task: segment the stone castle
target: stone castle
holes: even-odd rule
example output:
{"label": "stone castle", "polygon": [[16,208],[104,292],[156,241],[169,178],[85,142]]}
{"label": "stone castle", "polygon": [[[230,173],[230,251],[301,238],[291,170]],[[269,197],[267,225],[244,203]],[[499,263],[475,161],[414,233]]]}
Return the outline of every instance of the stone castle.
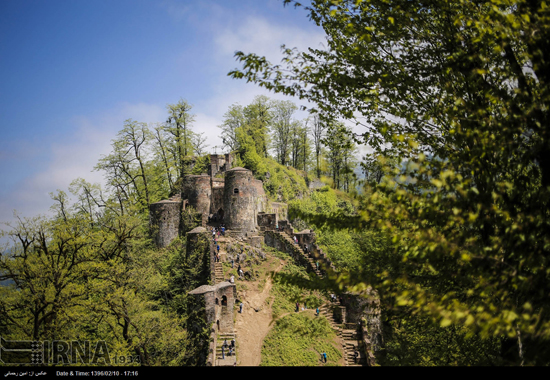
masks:
{"label": "stone castle", "polygon": [[156,227],[155,236],[155,242],[159,248],[168,246],[172,240],[176,238],[180,232],[181,218],[182,211],[189,207],[193,207],[197,213],[201,215],[203,228],[209,218],[221,222],[235,235],[251,236],[260,226],[275,225],[279,218],[286,219],[286,204],[273,202],[269,204],[264,190],[262,181],[255,179],[251,170],[239,167],[232,167],[234,159],[232,154],[219,155],[211,154],[208,174],[194,175],[187,175],[183,179],[180,193],[173,197],[150,205],[150,213],[151,225]]}
{"label": "stone castle", "polygon": [[[289,254],[298,265],[305,266],[308,272],[313,272],[322,277],[336,269],[331,261],[315,242],[315,235],[311,229],[296,233],[287,219],[287,204],[268,201],[262,181],[255,179],[251,170],[233,166],[233,155],[210,155],[211,161],[207,174],[184,176],[179,193],[173,197],[150,205],[150,221],[154,229],[155,242],[159,248],[166,247],[182,233],[182,213],[192,206],[203,224],[187,233],[187,251],[191,252],[201,236],[209,240],[208,220],[223,223],[227,229],[226,234],[259,249],[262,243]],[[234,309],[238,302],[236,285],[227,281],[223,276],[222,264],[214,259],[215,253],[214,244],[210,242],[210,248],[206,260],[212,280],[188,293],[204,300],[205,321],[212,326],[207,365],[225,365],[217,357],[217,348],[225,337],[234,336]],[[364,361],[368,365],[375,365],[374,353],[382,344],[379,300],[375,292],[365,300],[350,294],[342,294],[338,303],[327,306],[328,319],[334,317],[338,322],[337,331],[353,331],[349,338],[361,336]],[[310,256],[306,255],[302,249],[306,243],[310,248]],[[229,257],[222,257],[221,261],[227,261]],[[219,271],[223,277],[216,278]],[[345,353],[350,349],[344,348]]]}

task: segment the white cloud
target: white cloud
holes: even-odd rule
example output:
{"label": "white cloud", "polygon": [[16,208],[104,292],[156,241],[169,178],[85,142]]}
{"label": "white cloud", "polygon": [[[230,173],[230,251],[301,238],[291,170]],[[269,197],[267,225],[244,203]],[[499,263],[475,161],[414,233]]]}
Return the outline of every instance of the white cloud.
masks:
{"label": "white cloud", "polygon": [[260,56],[264,56],[273,64],[278,64],[283,56],[281,52],[281,45],[285,44],[287,48],[296,48],[301,51],[305,51],[308,47],[317,48],[322,48],[322,44],[325,40],[324,34],[321,30],[314,32],[297,27],[291,27],[274,24],[263,18],[250,16],[241,21],[240,19],[237,27],[229,26],[222,30],[215,38],[215,44],[217,47],[217,52],[224,58],[229,57],[233,58],[235,52],[240,51],[246,53],[254,53]]}

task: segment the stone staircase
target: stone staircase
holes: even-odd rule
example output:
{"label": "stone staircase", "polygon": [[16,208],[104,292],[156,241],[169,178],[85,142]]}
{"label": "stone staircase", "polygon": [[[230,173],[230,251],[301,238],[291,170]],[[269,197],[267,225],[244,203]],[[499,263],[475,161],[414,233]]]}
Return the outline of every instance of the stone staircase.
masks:
{"label": "stone staircase", "polygon": [[294,243],[294,241],[287,233],[282,231],[278,231],[278,232],[285,240],[291,244],[296,245],[299,251],[307,260],[310,264],[312,270],[319,278],[323,278],[323,275],[320,270],[318,270],[314,259],[312,258],[304,252],[303,248],[298,245]]}
{"label": "stone staircase", "polygon": [[330,307],[328,304],[324,304],[319,308],[320,312],[329,322],[331,326],[336,332],[339,337],[342,337],[342,330],[340,326],[335,322],[332,311],[331,312]]}
{"label": "stone staircase", "polygon": [[221,262],[216,262],[215,265],[215,282],[216,284],[224,281],[224,276],[223,267]]}
{"label": "stone staircase", "polygon": [[[365,365],[365,359],[363,354],[361,354],[362,351],[360,337],[358,333],[357,329],[343,329],[341,338],[344,351],[344,357],[347,366],[358,366]],[[354,352],[357,350],[359,353],[359,359],[356,364],[355,359]]]}
{"label": "stone staircase", "polygon": [[216,361],[216,366],[235,366],[237,361],[236,355],[237,347],[236,347],[231,356],[228,355],[228,350],[225,350],[225,357],[226,358],[222,359],[222,346],[225,339],[229,345],[234,338],[236,342],[237,341],[235,333],[220,333],[217,335],[216,346],[216,355],[215,353]]}

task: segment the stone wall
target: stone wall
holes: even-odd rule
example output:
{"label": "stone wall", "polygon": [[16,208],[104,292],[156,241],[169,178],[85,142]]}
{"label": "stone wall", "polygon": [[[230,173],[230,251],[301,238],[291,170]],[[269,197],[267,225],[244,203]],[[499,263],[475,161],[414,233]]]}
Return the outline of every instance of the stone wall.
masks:
{"label": "stone wall", "polygon": [[273,213],[277,215],[277,220],[287,220],[288,218],[288,206],[286,203],[278,202],[271,202],[268,206],[266,212]]}
{"label": "stone wall", "polygon": [[210,214],[214,214],[218,213],[219,216],[222,217],[224,213],[223,209],[224,205],[223,203],[224,189],[223,187],[219,188],[212,188],[212,202],[210,212]]}
{"label": "stone wall", "polygon": [[261,209],[264,203],[265,195],[261,182],[254,179],[251,171],[243,168],[237,167],[226,172],[225,176],[224,199],[224,222],[228,229],[240,231],[253,231],[257,225],[256,220],[256,215]]}
{"label": "stone wall", "polygon": [[233,164],[234,158],[233,154],[230,153],[226,154],[211,154],[210,157],[209,175],[212,177],[216,176],[219,173],[223,173],[231,169]]}
{"label": "stone wall", "polygon": [[264,236],[264,240],[266,245],[274,248],[282,252],[290,254],[294,260],[296,264],[306,267],[308,271],[314,271],[306,257],[300,251],[297,245],[292,243],[287,240],[280,234],[274,231],[265,231]]}
{"label": "stone wall", "polygon": [[182,192],[181,197],[188,200],[188,204],[196,209],[200,214],[209,214],[210,212],[211,199],[212,191],[210,177],[207,175],[189,175],[184,177],[182,185]]}
{"label": "stone wall", "polygon": [[305,230],[298,233],[293,234],[297,237],[298,242],[303,249],[305,243],[306,244],[307,244],[310,250],[315,241],[315,234],[310,230]]}
{"label": "stone wall", "polygon": [[257,218],[257,223],[259,227],[263,230],[271,230],[275,229],[276,225],[276,218],[277,218],[276,214],[275,214],[258,213]]}
{"label": "stone wall", "polygon": [[159,202],[149,205],[150,217],[150,224],[153,230],[153,237],[157,247],[162,248],[167,246],[178,236],[181,217],[182,201],[164,200]]}

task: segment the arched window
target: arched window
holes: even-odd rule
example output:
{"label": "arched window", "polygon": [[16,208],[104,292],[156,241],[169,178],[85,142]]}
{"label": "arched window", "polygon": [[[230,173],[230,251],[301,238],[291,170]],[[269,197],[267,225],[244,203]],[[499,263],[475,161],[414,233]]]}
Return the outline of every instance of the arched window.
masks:
{"label": "arched window", "polygon": [[227,306],[227,298],[224,294],[224,296],[222,296],[222,303],[221,301],[222,306]]}

